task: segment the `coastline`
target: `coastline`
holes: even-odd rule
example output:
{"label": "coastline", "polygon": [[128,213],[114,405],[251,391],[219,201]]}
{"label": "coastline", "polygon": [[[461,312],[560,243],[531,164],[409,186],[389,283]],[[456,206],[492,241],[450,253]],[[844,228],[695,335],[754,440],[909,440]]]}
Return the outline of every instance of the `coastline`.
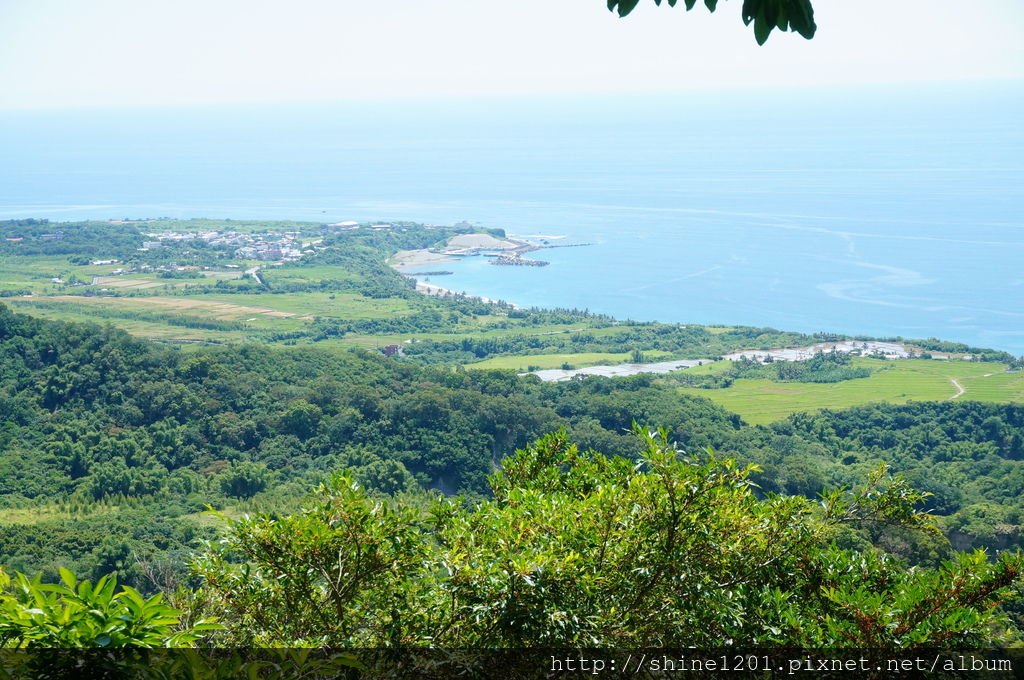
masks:
{"label": "coastline", "polygon": [[388,259],[388,264],[397,271],[405,273],[413,269],[453,262],[462,257],[482,255],[485,251],[505,253],[526,253],[541,247],[521,239],[497,238],[488,234],[470,233],[457,235],[449,240],[443,249],[399,250]]}
{"label": "coastline", "polygon": [[[481,296],[469,295],[461,293],[439,286],[429,284],[413,279],[415,282],[415,287],[417,291],[427,295],[443,297],[448,296],[459,296],[467,299],[478,300],[485,303],[494,304],[500,304],[500,301]],[[519,306],[512,303],[504,302],[515,309],[519,309]]]}
{"label": "coastline", "polygon": [[437,253],[427,250],[403,250],[395,253],[388,261],[389,265],[394,269],[403,274],[410,270],[430,266],[438,265],[456,261],[455,257],[449,256],[443,253]]}
{"label": "coastline", "polygon": [[[516,255],[541,248],[535,244],[519,239],[506,238],[500,239],[490,234],[461,234],[449,240],[443,250],[428,249],[410,250],[401,250],[392,255],[387,262],[391,268],[415,281],[415,289],[421,293],[434,296],[457,296],[497,305],[500,301],[482,296],[465,294],[444,287],[426,283],[415,278],[413,270],[440,265],[457,261],[463,257],[479,256],[485,253],[511,253]],[[519,309],[517,304],[505,302],[514,308]]]}

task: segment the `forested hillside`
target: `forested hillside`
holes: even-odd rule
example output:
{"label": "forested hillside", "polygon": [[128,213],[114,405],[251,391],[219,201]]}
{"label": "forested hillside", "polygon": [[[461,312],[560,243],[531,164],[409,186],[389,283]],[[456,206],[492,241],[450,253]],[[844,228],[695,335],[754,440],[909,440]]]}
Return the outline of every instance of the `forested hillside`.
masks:
{"label": "forested hillside", "polygon": [[[489,479],[489,498],[473,503],[443,498],[412,504],[367,493],[346,470],[335,474],[298,510],[289,514],[261,513],[227,521],[225,537],[200,549],[191,563],[204,589],[168,592],[177,608],[166,605],[163,592],[146,599],[129,586],[120,592],[108,576],[93,584],[62,568],[58,585],[0,572],[0,644],[39,646],[190,646],[213,643],[228,652],[153,656],[142,668],[176,668],[183,676],[252,677],[267,666],[252,648],[278,649],[285,653],[269,659],[271,670],[293,669],[288,677],[335,677],[354,666],[374,678],[376,664],[402,667],[402,677],[539,677],[536,664],[514,672],[507,662],[489,661],[471,650],[550,648],[798,648],[877,650],[928,648],[962,649],[1012,643],[1017,635],[1007,603],[1021,579],[1024,557],[1005,553],[990,561],[984,552],[962,553],[938,566],[908,569],[904,561],[876,549],[852,550],[835,544],[847,528],[882,525],[927,533],[930,517],[913,509],[921,494],[876,470],[858,489],[827,493],[819,504],[799,496],[755,495],[746,469],[709,451],[684,456],[660,433],[634,428],[640,453],[631,459],[578,449],[559,431],[511,455]],[[113,654],[89,661],[107,666],[132,663],[133,656]],[[318,654],[288,652],[291,647],[319,648]],[[12,664],[32,664],[36,657],[21,655]],[[441,655],[422,655],[428,646]]]}
{"label": "forested hillside", "polygon": [[[814,497],[824,489],[858,484],[883,460],[931,495],[920,505],[941,515],[940,522],[957,546],[998,550],[1019,545],[1024,479],[1024,407],[962,401],[875,406],[797,415],[767,427],[753,427],[705,399],[682,395],[653,376],[546,383],[508,371],[467,371],[417,366],[372,352],[242,346],[184,352],[143,341],[107,326],[44,321],[0,308],[0,409],[4,415],[0,444],[0,562],[13,570],[55,572],[62,565],[89,576],[115,571],[128,583],[152,590],[154,574],[168,583],[188,580],[180,557],[213,531],[211,519],[199,513],[209,505],[233,515],[250,508],[293,509],[310,488],[342,468],[373,493],[423,498],[426,488],[479,499],[489,496],[487,477],[505,456],[561,426],[580,447],[634,459],[640,446],[628,432],[634,421],[668,427],[679,446],[693,452],[706,446],[760,468],[751,473],[758,495],[774,492]],[[877,545],[916,562],[929,563],[950,553],[948,543],[877,528],[850,533],[843,540],[852,546]]]}

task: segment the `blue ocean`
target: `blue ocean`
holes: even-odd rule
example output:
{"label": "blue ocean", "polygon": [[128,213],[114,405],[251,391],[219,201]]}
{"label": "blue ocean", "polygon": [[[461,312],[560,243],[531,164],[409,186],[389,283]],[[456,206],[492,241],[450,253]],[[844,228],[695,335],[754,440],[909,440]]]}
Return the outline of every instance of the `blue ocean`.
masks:
{"label": "blue ocean", "polygon": [[550,267],[493,267],[480,257],[445,266],[456,274],[432,279],[432,284],[528,306],[573,307],[639,320],[754,325],[809,332],[828,331],[879,336],[937,337],[1024,354],[1024,88],[1019,80],[962,84],[713,91],[688,94],[388,101],[275,105],[261,104],[155,110],[130,108],[0,114],[0,219],[34,217],[62,220],[158,217],[215,217],[314,220],[409,220],[445,225],[464,220],[516,234],[564,236],[552,244],[589,243],[585,247],[544,250],[530,256],[549,261]]}

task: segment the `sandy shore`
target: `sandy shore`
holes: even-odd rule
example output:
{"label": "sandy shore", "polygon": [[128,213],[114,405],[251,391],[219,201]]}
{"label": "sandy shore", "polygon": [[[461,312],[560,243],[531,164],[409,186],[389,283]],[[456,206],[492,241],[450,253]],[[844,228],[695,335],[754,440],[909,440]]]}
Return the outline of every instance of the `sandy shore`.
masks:
{"label": "sandy shore", "polygon": [[[450,295],[462,295],[464,294],[449,289],[417,281],[416,284],[416,290],[427,295],[443,296]],[[465,295],[466,298],[479,300],[488,303],[497,303],[499,301],[480,296]]]}
{"label": "sandy shore", "polygon": [[[388,260],[388,264],[395,270],[410,276],[409,272],[456,261],[457,256],[474,255],[483,250],[494,251],[513,251],[518,252],[536,247],[524,241],[497,238],[488,234],[459,234],[449,240],[444,250],[440,251],[426,249],[398,251]],[[446,288],[416,280],[416,291],[429,295],[442,296],[463,294]],[[482,296],[467,296],[466,297],[489,303],[499,302]],[[509,303],[514,308],[518,307]]]}

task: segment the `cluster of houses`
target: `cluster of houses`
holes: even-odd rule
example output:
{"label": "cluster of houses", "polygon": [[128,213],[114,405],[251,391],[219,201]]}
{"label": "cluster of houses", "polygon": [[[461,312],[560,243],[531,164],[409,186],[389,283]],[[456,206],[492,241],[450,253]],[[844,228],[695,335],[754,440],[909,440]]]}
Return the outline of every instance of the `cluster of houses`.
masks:
{"label": "cluster of houses", "polygon": [[305,254],[309,254],[314,251],[304,247],[298,238],[301,232],[293,231],[280,233],[274,232],[259,234],[249,234],[232,231],[223,232],[210,230],[199,232],[175,232],[171,231],[147,234],[153,240],[144,242],[142,250],[149,250],[176,243],[199,240],[214,246],[235,248],[235,255],[244,259],[267,261],[285,261],[298,259]]}

